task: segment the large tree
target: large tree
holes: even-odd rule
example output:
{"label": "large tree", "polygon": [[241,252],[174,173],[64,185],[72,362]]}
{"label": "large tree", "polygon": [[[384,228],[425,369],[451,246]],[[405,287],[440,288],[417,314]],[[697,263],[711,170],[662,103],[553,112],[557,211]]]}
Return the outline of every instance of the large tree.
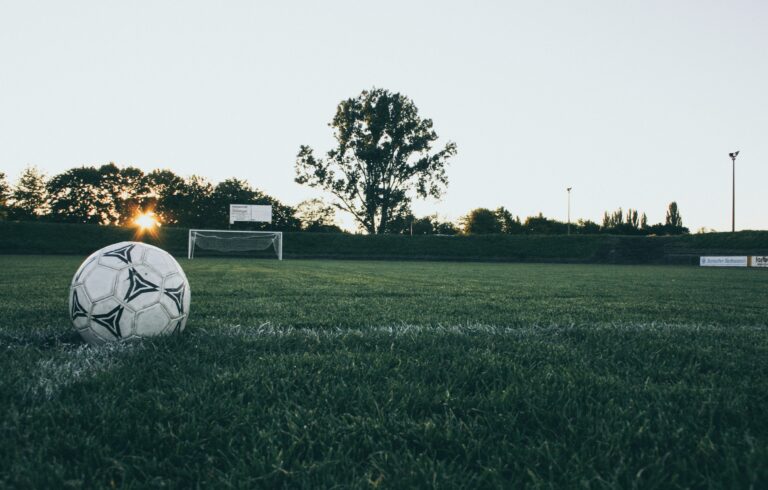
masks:
{"label": "large tree", "polygon": [[101,177],[98,169],[92,166],[84,166],[71,169],[55,176],[48,182],[47,186],[51,211],[51,218],[56,221],[69,222],[103,224],[103,218],[108,215],[108,207],[101,197]]}
{"label": "large tree", "polygon": [[665,233],[675,235],[689,233],[689,229],[683,226],[683,222],[677,203],[674,201],[669,204],[665,217],[665,223],[663,227]]}
{"label": "large tree", "polygon": [[37,219],[47,214],[49,210],[47,190],[46,189],[46,176],[34,166],[30,166],[25,169],[14,187],[10,197],[10,204],[9,217],[12,219],[24,220]]}
{"label": "large tree", "polygon": [[512,213],[502,206],[498,208],[494,211],[501,226],[501,233],[510,234],[522,233],[522,225],[519,219],[513,216]]}
{"label": "large tree", "polygon": [[683,228],[683,222],[676,202],[674,201],[668,205],[668,207],[665,218],[665,225],[666,225],[672,228]]}
{"label": "large tree", "polygon": [[557,234],[567,234],[567,224],[556,220],[547,218],[540,212],[537,216],[528,216],[523,224],[523,231],[528,234],[548,235]]}
{"label": "large tree", "polygon": [[464,234],[497,234],[502,232],[502,225],[496,212],[486,208],[477,208],[472,210],[465,216],[460,219]]}
{"label": "large tree", "polygon": [[359,225],[369,233],[385,233],[393,217],[402,212],[412,194],[422,198],[440,196],[448,184],[445,168],[449,159],[456,154],[456,143],[448,142],[440,151],[432,152],[432,146],[438,138],[430,119],[422,119],[414,102],[402,94],[376,88],[341,102],[331,123],[337,144],[324,158],[316,158],[310,146],[302,145],[296,160],[296,182],[323,189],[336,196],[335,206],[352,214]]}

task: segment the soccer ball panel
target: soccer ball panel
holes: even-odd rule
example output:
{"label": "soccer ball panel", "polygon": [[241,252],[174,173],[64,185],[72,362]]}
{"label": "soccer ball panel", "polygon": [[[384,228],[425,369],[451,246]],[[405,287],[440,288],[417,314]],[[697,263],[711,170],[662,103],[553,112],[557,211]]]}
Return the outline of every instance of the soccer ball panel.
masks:
{"label": "soccer ball panel", "polygon": [[92,267],[96,265],[96,261],[98,260],[98,253],[94,253],[85,260],[78,269],[73,278],[72,286],[83,283],[82,281],[87,273]]}
{"label": "soccer ball panel", "polygon": [[99,251],[99,264],[103,266],[118,270],[121,270],[135,263],[140,263],[142,251],[139,244],[134,242],[123,242],[106,247]]}
{"label": "soccer ball panel", "polygon": [[180,274],[175,274],[166,277],[163,283],[163,294],[160,301],[174,317],[186,314],[188,310],[189,306],[188,284]]}
{"label": "soccer ball panel", "polygon": [[191,303],[191,288],[190,288],[188,283],[185,277],[185,282],[186,286],[184,295],[184,299],[185,311],[188,317],[189,312],[189,308]]}
{"label": "soccer ball panel", "polygon": [[188,316],[186,314],[185,316],[173,319],[171,323],[169,333],[177,334],[183,332],[185,328]]}
{"label": "soccer ball panel", "polygon": [[158,303],[137,313],[136,330],[136,335],[144,337],[158,335],[166,333],[166,330],[171,322],[170,317],[163,306]]}
{"label": "soccer ball panel", "polygon": [[114,292],[114,287],[117,276],[117,271],[95,264],[87,272],[83,280],[84,288],[87,293],[89,298],[93,301],[97,301],[112,296]]}
{"label": "soccer ball panel", "polygon": [[160,274],[164,276],[178,272],[179,267],[175,260],[168,254],[162,250],[154,247],[146,247],[145,255],[143,260],[145,264],[149,265]]}
{"label": "soccer ball panel", "polygon": [[130,337],[134,332],[134,320],[135,314],[131,309],[127,308],[119,301],[114,296],[94,303],[91,309],[90,322],[90,330],[99,337],[105,340],[115,340]]}
{"label": "soccer ball panel", "polygon": [[87,328],[90,323],[89,314],[92,304],[83,286],[79,286],[71,289],[69,300],[69,307],[70,317],[76,329],[79,330]]}
{"label": "soccer ball panel", "polygon": [[148,267],[143,265],[138,265],[129,267],[121,271],[119,274],[115,291],[115,296],[135,310],[140,310],[158,302],[160,298],[161,292],[162,278]]}

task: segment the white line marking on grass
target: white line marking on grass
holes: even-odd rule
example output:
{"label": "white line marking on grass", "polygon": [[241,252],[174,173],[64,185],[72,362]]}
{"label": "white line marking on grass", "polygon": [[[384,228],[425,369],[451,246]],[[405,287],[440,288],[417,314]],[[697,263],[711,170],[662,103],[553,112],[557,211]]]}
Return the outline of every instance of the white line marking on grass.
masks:
{"label": "white line marking on grass", "polygon": [[142,343],[128,342],[114,342],[94,347],[83,344],[78,345],[62,344],[53,357],[39,360],[35,369],[30,377],[29,393],[33,396],[49,400],[53,398],[63,389],[82,380],[90,379],[99,373],[108,371],[121,366],[126,359],[143,348]]}
{"label": "white line marking on grass", "polygon": [[259,325],[221,324],[211,327],[202,327],[191,329],[190,334],[195,335],[249,338],[295,336],[314,338],[333,338],[351,336],[364,336],[374,334],[386,334],[394,336],[415,336],[421,334],[478,335],[526,337],[536,335],[555,335],[577,330],[586,330],[592,332],[640,332],[657,333],[674,331],[691,333],[702,332],[754,332],[768,330],[768,325],[723,326],[714,324],[677,324],[661,322],[633,323],[613,323],[585,324],[505,326],[479,324],[449,325],[439,325],[431,326],[404,324],[386,326],[336,327],[299,328],[265,323]]}

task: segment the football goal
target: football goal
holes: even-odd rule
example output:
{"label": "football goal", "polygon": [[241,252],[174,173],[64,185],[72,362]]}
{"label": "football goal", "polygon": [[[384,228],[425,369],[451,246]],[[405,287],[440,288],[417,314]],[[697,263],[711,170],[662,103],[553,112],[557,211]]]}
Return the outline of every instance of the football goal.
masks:
{"label": "football goal", "polygon": [[189,229],[188,258],[193,260],[196,250],[217,252],[229,254],[246,254],[250,252],[265,251],[272,248],[276,254],[278,259],[282,261],[282,251],[283,247],[282,232],[264,231],[203,230]]}

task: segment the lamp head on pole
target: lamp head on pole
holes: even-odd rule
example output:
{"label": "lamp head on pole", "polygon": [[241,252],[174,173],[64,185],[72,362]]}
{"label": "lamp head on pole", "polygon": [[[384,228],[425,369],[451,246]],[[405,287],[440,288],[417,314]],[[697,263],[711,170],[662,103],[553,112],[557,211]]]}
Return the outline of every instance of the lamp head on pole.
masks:
{"label": "lamp head on pole", "polygon": [[738,156],[739,152],[740,151],[736,151],[728,154],[734,161],[737,156]]}
{"label": "lamp head on pole", "polygon": [[571,191],[572,187],[568,187],[567,190],[569,193]]}

